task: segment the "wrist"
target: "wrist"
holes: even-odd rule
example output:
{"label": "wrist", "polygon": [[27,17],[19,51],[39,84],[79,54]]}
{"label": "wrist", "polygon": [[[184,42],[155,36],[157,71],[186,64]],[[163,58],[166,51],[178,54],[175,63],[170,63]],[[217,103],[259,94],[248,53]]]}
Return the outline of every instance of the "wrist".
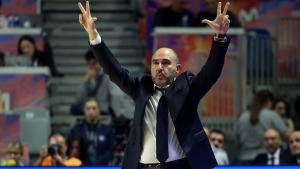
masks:
{"label": "wrist", "polygon": [[226,34],[218,34],[216,33],[213,38],[215,40],[213,41],[222,42],[227,42],[228,38]]}
{"label": "wrist", "polygon": [[96,39],[96,38],[99,34],[95,28],[93,31],[88,32],[89,40],[91,41]]}

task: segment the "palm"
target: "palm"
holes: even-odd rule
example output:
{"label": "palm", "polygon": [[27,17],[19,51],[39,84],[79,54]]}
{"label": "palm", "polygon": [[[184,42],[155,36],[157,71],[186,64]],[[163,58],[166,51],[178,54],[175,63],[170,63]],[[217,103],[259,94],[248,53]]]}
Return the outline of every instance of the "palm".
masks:
{"label": "palm", "polygon": [[207,25],[210,26],[216,34],[226,34],[229,28],[229,25],[230,21],[228,17],[228,15],[226,15],[228,8],[230,4],[231,3],[227,2],[223,10],[223,12],[221,12],[221,2],[219,2],[218,5],[217,11],[217,15],[215,19],[212,21],[211,21],[207,19],[202,20],[202,24],[203,23],[209,24]]}

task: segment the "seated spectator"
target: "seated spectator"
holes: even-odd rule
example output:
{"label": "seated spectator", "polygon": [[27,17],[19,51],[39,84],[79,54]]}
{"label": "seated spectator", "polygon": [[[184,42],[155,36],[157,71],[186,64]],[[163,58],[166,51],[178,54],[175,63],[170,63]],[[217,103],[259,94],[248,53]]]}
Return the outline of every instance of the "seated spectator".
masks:
{"label": "seated spectator", "polygon": [[9,27],[8,26],[8,22],[7,19],[2,13],[2,0],[0,0],[0,29],[5,28]]}
{"label": "seated spectator", "polygon": [[268,129],[265,133],[263,139],[263,144],[266,151],[266,153],[262,153],[257,155],[253,162],[253,164],[258,165],[287,165],[289,160],[287,157],[289,157],[289,156],[285,150],[281,147],[282,143],[282,141],[280,135],[278,131],[274,129]]}
{"label": "seated spectator", "polygon": [[46,166],[79,166],[83,163],[80,160],[74,157],[70,158],[67,157],[67,147],[65,139],[61,134],[57,133],[50,135],[48,142],[48,146],[46,147],[42,147],[40,151],[40,155],[39,159],[35,162],[35,165]]}
{"label": "seated spectator", "polygon": [[103,73],[102,68],[98,63],[95,56],[93,54],[90,50],[85,54],[85,58],[88,69],[84,77],[84,81],[77,92],[77,98],[75,103],[71,105],[71,113],[74,115],[83,115],[83,108],[85,103],[84,103],[87,98],[93,97],[98,101],[96,102],[101,103],[101,111],[107,113],[109,113],[109,107],[111,107],[112,91],[113,90],[115,85],[111,82],[108,76]]}
{"label": "seated spectator", "polygon": [[32,66],[36,67],[39,66],[45,66],[49,67],[50,73],[51,71],[52,76],[58,77],[62,77],[63,75],[62,73],[58,72],[54,63],[52,52],[45,52],[38,50],[36,46],[35,41],[31,36],[27,35],[22,35],[24,36],[21,36],[18,42],[18,53],[26,56],[31,57],[32,62]]}
{"label": "seated spectator", "polygon": [[[192,12],[186,8],[188,1],[189,0],[172,0],[172,4],[170,6],[159,9],[158,10],[155,14],[154,19],[154,25],[155,27],[159,26],[164,27],[180,27],[193,26],[194,24],[194,17]],[[215,19],[215,14],[214,17]]]}
{"label": "seated spectator", "polygon": [[290,164],[296,165],[294,164],[300,165],[300,132],[299,130],[295,130],[297,131],[292,132],[289,139],[289,148],[291,153],[293,157],[291,160]]}
{"label": "seated spectator", "polygon": [[24,166],[24,164],[21,159],[23,154],[23,147],[21,143],[17,142],[11,142],[13,143],[9,143],[6,149],[6,154],[5,159],[1,160],[0,165],[1,166]]}
{"label": "seated spectator", "polygon": [[[203,19],[214,20],[216,15],[216,9],[218,5],[219,0],[205,0],[206,7],[206,11],[200,12],[198,14],[196,18],[196,25],[199,26],[203,27],[207,26],[207,24],[202,22]],[[230,23],[230,27],[241,27],[241,25],[238,19],[237,18],[232,12],[228,10],[227,13],[228,17],[229,15]]]}
{"label": "seated spectator", "polygon": [[114,139],[114,134],[111,125],[107,124],[102,124],[99,119],[100,117],[100,107],[97,102],[97,100],[93,98],[90,98],[86,100],[84,107],[84,113],[85,119],[81,122],[73,127],[69,135],[71,137],[79,138],[83,140],[83,145],[85,148],[84,154],[86,154],[85,158],[83,159],[84,165],[109,165],[112,160],[113,156],[114,144],[115,140]]}
{"label": "seated spectator", "polygon": [[271,110],[273,101],[273,94],[269,91],[263,90],[256,93],[253,100],[251,108],[249,111],[247,111],[241,115],[235,127],[235,132],[237,137],[240,154],[239,153],[238,159],[240,164],[251,164],[255,157],[259,154],[265,152],[264,148],[261,143],[263,139],[264,134],[267,129],[272,128],[276,129],[282,136],[288,137],[288,130],[286,126],[283,121],[278,114]]}
{"label": "seated spectator", "polygon": [[277,99],[274,103],[273,110],[278,113],[285,123],[289,131],[290,132],[294,131],[294,124],[289,114],[288,107],[288,106],[287,102],[283,99]]}
{"label": "seated spectator", "polygon": [[218,163],[218,165],[228,165],[229,163],[228,155],[224,149],[224,137],[225,135],[223,131],[215,129],[213,129],[212,131],[211,129],[209,136],[209,140],[212,146],[213,151],[216,159]]}

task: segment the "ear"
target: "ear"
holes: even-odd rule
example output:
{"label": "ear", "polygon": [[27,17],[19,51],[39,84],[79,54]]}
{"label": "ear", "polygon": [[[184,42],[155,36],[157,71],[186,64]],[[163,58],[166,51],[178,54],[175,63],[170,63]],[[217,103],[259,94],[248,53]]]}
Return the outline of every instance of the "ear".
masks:
{"label": "ear", "polygon": [[181,64],[177,64],[176,67],[176,72],[179,73],[180,73],[182,68]]}

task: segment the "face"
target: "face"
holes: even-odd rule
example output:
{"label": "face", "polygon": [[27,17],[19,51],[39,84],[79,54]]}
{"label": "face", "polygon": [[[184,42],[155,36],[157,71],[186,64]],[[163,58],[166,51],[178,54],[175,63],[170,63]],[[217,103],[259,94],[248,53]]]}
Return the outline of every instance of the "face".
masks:
{"label": "face", "polygon": [[215,132],[211,133],[209,137],[211,144],[212,144],[217,148],[224,148],[224,137],[223,135],[219,133],[213,133]]}
{"label": "face", "polygon": [[22,155],[20,151],[21,150],[15,149],[10,149],[12,150],[8,150],[7,155],[8,159],[12,159],[16,161],[17,162],[21,160]]}
{"label": "face", "polygon": [[84,112],[86,120],[90,122],[93,121],[97,119],[100,113],[100,109],[96,101],[94,100],[89,100],[91,101],[87,101],[84,108]]}
{"label": "face", "polygon": [[52,138],[51,136],[49,140],[49,144],[57,144],[61,146],[61,151],[59,153],[61,156],[65,156],[67,149],[67,147],[65,139],[62,135],[58,134],[53,135]]}
{"label": "face", "polygon": [[272,153],[274,152],[280,147],[281,143],[281,139],[279,134],[276,130],[272,129],[270,129],[266,131],[264,135],[263,142],[265,148],[268,152]]}
{"label": "face", "polygon": [[286,114],[286,106],[284,102],[280,101],[276,103],[275,107],[275,111],[281,116],[285,116]]}
{"label": "face", "polygon": [[289,142],[289,147],[292,154],[295,155],[299,156],[300,154],[300,131],[296,131],[294,132],[290,135]]}
{"label": "face", "polygon": [[20,47],[23,54],[29,56],[33,56],[35,49],[34,43],[33,45],[30,41],[26,40],[22,40],[20,44]]}
{"label": "face", "polygon": [[163,87],[171,83],[174,79],[179,73],[180,69],[180,64],[178,64],[178,60],[176,55],[174,51],[168,48],[159,48],[154,54],[152,58],[151,67],[151,75],[154,82],[157,86],[162,87]]}

